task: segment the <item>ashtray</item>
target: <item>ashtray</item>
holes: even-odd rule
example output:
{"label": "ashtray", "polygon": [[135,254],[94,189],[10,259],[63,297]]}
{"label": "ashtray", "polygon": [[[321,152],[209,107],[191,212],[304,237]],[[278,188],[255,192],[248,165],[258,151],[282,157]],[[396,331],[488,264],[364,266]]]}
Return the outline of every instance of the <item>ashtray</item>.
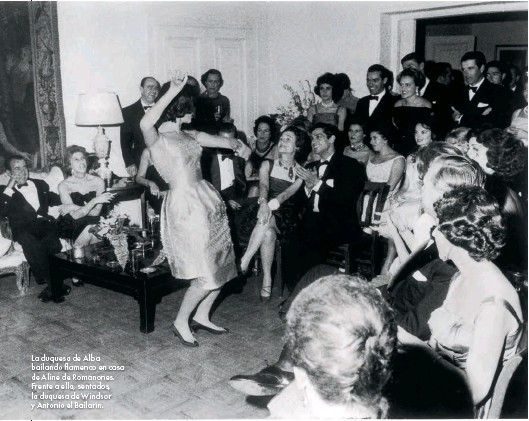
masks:
{"label": "ashtray", "polygon": [[140,272],[147,274],[148,274],[152,273],[156,271],[156,268],[152,267],[148,267],[140,269]]}

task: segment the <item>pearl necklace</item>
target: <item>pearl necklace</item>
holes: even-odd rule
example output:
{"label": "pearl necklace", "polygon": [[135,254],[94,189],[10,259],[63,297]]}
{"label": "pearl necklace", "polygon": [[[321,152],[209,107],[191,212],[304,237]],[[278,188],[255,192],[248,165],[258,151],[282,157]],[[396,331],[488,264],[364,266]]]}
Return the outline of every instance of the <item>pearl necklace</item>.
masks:
{"label": "pearl necklace", "polygon": [[362,151],[363,150],[367,147],[365,144],[361,143],[360,146],[354,147],[356,146],[350,145],[350,146],[353,151],[358,152]]}
{"label": "pearl necklace", "polygon": [[320,103],[323,108],[331,108],[336,105],[334,102],[335,101],[331,101],[327,104],[323,102]]}

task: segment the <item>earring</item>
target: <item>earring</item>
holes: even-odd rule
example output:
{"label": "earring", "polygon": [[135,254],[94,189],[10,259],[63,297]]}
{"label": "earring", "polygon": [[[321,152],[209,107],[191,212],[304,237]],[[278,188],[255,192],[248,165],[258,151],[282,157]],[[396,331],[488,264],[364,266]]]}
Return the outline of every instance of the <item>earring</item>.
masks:
{"label": "earring", "polygon": [[419,88],[417,86],[416,91],[416,95],[419,96],[420,96]]}

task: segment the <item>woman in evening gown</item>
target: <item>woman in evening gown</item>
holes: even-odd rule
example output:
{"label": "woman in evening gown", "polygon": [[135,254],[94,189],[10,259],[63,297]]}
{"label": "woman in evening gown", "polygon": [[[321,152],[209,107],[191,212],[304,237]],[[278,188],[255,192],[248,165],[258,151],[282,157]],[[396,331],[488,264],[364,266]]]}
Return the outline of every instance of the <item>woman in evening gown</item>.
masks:
{"label": "woman in evening gown", "polygon": [[[181,130],[181,125],[191,121],[194,102],[198,95],[196,83],[190,84],[187,76],[178,72],[162,87],[160,99],[145,115],[140,124],[146,144],[150,151],[152,160],[158,172],[170,186],[162,206],[160,218],[162,243],[174,278],[192,280],[186,292],[172,327],[173,332],[185,346],[199,346],[190,329],[202,329],[215,334],[228,333],[227,329],[217,326],[210,321],[211,308],[223,285],[237,275],[233,246],[224,203],[220,195],[202,176],[200,165],[202,147],[232,149],[241,157],[248,158],[251,150],[239,140],[209,135],[205,133]],[[190,327],[189,319],[195,308],[196,312]],[[162,124],[156,129],[158,120]]]}
{"label": "woman in evening gown", "polygon": [[284,235],[292,231],[300,221],[300,205],[293,197],[302,184],[302,180],[296,177],[295,168],[306,159],[308,142],[306,133],[294,126],[289,126],[282,132],[278,145],[279,159],[264,161],[260,167],[259,198],[254,198],[252,203],[244,209],[241,224],[241,235],[250,238],[247,249],[241,260],[241,271],[246,271],[254,254],[260,249],[263,269],[263,281],[260,296],[263,303],[270,301],[272,286],[271,272],[275,247],[275,241],[278,235]]}
{"label": "woman in evening gown", "polygon": [[[109,203],[115,194],[104,192],[105,188],[104,181],[99,177],[87,173],[87,153],[84,147],[73,145],[67,148],[66,153],[67,172],[72,174],[58,185],[58,189],[61,201],[60,214],[58,221],[59,237],[71,241],[74,248],[80,248],[99,241],[89,230],[93,225],[98,223],[103,204]],[[81,280],[72,277],[72,284],[79,287],[83,284]]]}
{"label": "woman in evening gown", "polygon": [[415,128],[418,122],[427,118],[433,116],[432,105],[429,101],[419,96],[419,91],[425,83],[425,78],[422,73],[412,68],[404,69],[397,77],[397,80],[400,85],[401,99],[394,104],[393,121],[399,132],[399,136],[394,145],[394,149],[406,157],[416,150],[417,146],[415,142]]}

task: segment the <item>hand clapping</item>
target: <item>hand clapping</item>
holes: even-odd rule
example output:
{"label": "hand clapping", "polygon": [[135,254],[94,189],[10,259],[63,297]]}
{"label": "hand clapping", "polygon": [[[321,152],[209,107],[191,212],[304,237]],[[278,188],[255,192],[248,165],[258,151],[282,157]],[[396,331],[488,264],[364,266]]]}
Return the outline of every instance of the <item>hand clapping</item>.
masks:
{"label": "hand clapping", "polygon": [[305,187],[310,190],[312,190],[316,185],[319,181],[319,178],[316,172],[317,171],[312,171],[300,166],[296,165],[295,170],[297,176],[305,181]]}

